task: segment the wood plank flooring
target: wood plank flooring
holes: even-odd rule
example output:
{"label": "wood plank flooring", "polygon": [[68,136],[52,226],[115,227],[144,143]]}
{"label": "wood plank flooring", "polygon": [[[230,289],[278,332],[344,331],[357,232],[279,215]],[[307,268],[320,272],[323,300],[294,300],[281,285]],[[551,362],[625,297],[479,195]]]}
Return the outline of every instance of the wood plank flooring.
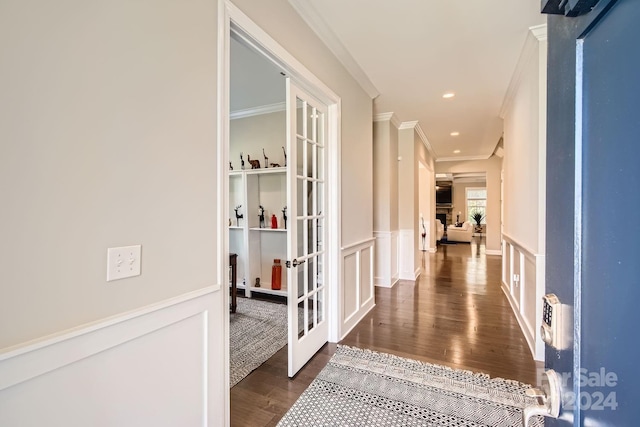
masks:
{"label": "wood plank flooring", "polygon": [[[501,257],[485,256],[484,240],[476,237],[473,243],[439,246],[437,254],[423,253],[421,275],[418,281],[401,281],[392,288],[376,288],[376,306],[341,343],[462,369],[486,373],[491,376],[512,379],[532,384],[536,382],[536,365],[507,300],[500,288]],[[327,363],[336,348],[335,344],[326,344],[293,380],[287,379],[287,348],[283,348],[264,364],[231,389],[231,426],[274,426]]]}

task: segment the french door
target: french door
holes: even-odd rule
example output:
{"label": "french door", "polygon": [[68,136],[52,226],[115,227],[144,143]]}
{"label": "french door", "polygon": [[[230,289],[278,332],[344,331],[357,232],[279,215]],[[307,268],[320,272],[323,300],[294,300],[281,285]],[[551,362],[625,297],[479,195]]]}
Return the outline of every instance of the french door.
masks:
{"label": "french door", "polygon": [[287,263],[289,324],[288,329],[288,375],[292,378],[328,340],[327,297],[327,289],[324,273],[327,255],[324,245],[326,241],[326,169],[327,107],[297,86],[287,78],[287,145],[289,149],[287,165],[288,192],[287,196],[290,224],[288,234]]}

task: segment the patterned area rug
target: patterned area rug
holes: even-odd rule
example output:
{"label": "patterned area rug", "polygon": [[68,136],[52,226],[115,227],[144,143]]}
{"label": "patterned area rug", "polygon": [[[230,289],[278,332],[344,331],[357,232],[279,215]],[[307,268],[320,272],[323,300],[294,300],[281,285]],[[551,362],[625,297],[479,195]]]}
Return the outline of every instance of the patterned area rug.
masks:
{"label": "patterned area rug", "polygon": [[287,344],[287,305],[246,298],[238,298],[236,313],[230,314],[230,386],[232,387],[267,360]]}
{"label": "patterned area rug", "polygon": [[[499,379],[490,379],[486,374],[478,374],[425,363],[388,354],[339,345],[337,351],[328,364],[282,419],[277,426],[427,426],[450,427],[501,426],[522,426],[522,408],[527,404],[536,404],[535,400],[526,396],[525,392],[530,386],[514,381]],[[531,421],[529,425],[539,427],[544,425],[542,417]]]}

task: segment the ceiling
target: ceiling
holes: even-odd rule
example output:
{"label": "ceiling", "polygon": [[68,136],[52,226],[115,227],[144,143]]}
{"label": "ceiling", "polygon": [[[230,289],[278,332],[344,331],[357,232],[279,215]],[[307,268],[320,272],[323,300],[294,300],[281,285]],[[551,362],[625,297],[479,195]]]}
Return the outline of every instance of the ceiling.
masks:
{"label": "ceiling", "polygon": [[[546,23],[546,17],[539,13],[540,0],[288,0],[323,40],[374,100],[374,114],[393,112],[401,122],[418,122],[438,160],[489,158],[494,151],[502,134],[501,108],[530,27]],[[281,103],[285,100],[284,77],[273,63],[232,37],[231,46],[231,112]],[[448,92],[456,93],[453,98],[445,99],[441,96]],[[451,132],[459,132],[459,136],[451,136]]]}
{"label": "ceiling", "polygon": [[258,53],[232,33],[230,44],[230,110],[233,116],[255,108],[273,106],[277,109],[279,103],[283,110],[286,96],[285,79],[278,67],[263,55]]}

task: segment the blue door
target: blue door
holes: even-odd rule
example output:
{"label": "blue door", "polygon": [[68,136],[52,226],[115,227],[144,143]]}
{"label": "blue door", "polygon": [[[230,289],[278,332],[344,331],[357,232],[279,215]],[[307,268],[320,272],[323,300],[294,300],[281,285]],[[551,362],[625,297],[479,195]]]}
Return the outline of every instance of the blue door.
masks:
{"label": "blue door", "polygon": [[549,51],[548,62],[547,237],[547,292],[555,294],[568,310],[563,320],[574,327],[569,328],[567,345],[558,349],[547,345],[546,368],[560,373],[563,405],[558,420],[546,419],[546,426],[640,426],[640,231],[640,0],[543,0],[543,12],[549,13],[548,28]]}

